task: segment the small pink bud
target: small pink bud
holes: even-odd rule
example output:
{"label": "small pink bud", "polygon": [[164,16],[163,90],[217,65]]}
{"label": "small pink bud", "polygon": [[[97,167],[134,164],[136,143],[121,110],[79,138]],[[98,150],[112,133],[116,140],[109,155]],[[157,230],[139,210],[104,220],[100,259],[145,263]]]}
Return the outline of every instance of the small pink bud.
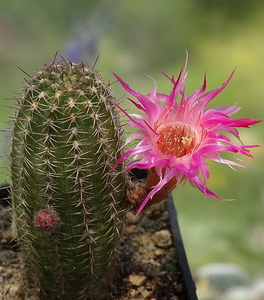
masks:
{"label": "small pink bud", "polygon": [[61,222],[59,214],[53,209],[51,208],[47,209],[44,209],[39,211],[35,213],[34,220],[34,226],[44,231],[54,231],[60,227]]}
{"label": "small pink bud", "polygon": [[142,182],[136,182],[138,183],[131,182],[129,188],[128,186],[127,197],[128,203],[131,209],[135,210],[139,208],[139,207],[142,203],[146,197],[148,193],[148,191],[146,188],[145,184]]}

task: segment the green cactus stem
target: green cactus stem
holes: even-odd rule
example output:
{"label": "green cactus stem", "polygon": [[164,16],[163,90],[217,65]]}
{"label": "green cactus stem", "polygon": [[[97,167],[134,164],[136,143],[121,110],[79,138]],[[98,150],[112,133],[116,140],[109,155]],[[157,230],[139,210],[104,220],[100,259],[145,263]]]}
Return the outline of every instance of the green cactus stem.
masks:
{"label": "green cactus stem", "polygon": [[17,104],[13,127],[10,169],[14,220],[18,240],[22,250],[29,279],[40,286],[40,299],[104,299],[109,277],[109,270],[116,251],[125,214],[126,179],[121,167],[113,169],[113,166],[119,157],[123,143],[122,133],[117,110],[110,100],[114,98],[108,85],[97,71],[85,64],[75,64],[62,59],[49,65],[44,65],[42,69],[28,78]]}

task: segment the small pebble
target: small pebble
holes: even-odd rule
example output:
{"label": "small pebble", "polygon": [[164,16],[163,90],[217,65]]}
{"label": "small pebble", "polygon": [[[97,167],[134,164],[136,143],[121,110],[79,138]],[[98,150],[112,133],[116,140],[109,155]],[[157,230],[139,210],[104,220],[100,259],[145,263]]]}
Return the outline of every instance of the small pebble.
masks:
{"label": "small pebble", "polygon": [[152,291],[147,291],[145,288],[142,292],[141,290],[141,294],[144,298],[144,299],[151,296],[152,295]]}
{"label": "small pebble", "polygon": [[137,291],[135,289],[131,289],[130,291],[129,289],[129,295],[133,297],[136,296]]}
{"label": "small pebble", "polygon": [[133,214],[133,213],[129,211],[127,214],[127,220],[128,224],[134,224],[138,223],[139,217],[135,216],[135,214]]}
{"label": "small pebble", "polygon": [[140,287],[140,286],[144,285],[144,284],[146,281],[147,277],[143,275],[136,275],[133,274],[129,275],[129,281],[132,285]]}
{"label": "small pebble", "polygon": [[11,268],[7,268],[9,269],[6,269],[6,275],[9,276],[13,274],[13,270]]}
{"label": "small pebble", "polygon": [[13,285],[9,285],[9,293],[11,296],[15,296],[17,293],[19,289],[19,286],[15,285],[11,284]]}
{"label": "small pebble", "polygon": [[142,293],[145,289],[145,287],[143,286],[141,286],[136,290],[140,293]]}
{"label": "small pebble", "polygon": [[162,230],[161,230],[153,234],[151,238],[154,244],[161,248],[167,248],[172,245],[172,241],[170,231],[166,229]]}
{"label": "small pebble", "polygon": [[126,226],[128,227],[124,228],[124,232],[130,234],[131,234],[138,229],[137,228],[135,225],[129,225],[131,226]]}
{"label": "small pebble", "polygon": [[156,249],[154,252],[155,256],[159,256],[163,254],[164,252],[164,250],[160,249]]}
{"label": "small pebble", "polygon": [[141,239],[140,240],[140,241],[142,245],[148,243],[150,241],[150,237],[146,235],[142,235]]}

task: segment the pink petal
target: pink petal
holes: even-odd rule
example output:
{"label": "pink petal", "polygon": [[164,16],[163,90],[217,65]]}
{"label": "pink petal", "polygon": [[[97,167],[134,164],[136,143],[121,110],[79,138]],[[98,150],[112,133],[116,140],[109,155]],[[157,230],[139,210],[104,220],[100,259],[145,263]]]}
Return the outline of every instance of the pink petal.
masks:
{"label": "pink petal", "polygon": [[133,156],[139,153],[140,153],[144,152],[152,148],[151,146],[147,145],[146,146],[142,146],[139,148],[134,148],[130,150],[129,150],[122,155],[117,161],[113,167],[114,168],[122,161],[126,159],[128,156],[133,155]]}
{"label": "pink petal", "polygon": [[131,89],[129,85],[122,80],[118,75],[112,72],[112,73],[117,79],[121,84],[125,90],[126,90],[132,95],[137,98],[139,102],[143,105],[145,109],[148,113],[155,112],[156,108],[156,105],[152,102],[145,96],[139,92],[132,89]]}
{"label": "pink petal", "polygon": [[164,176],[159,182],[150,192],[144,200],[140,206],[136,214],[136,216],[138,216],[145,206],[150,198],[155,194],[167,183],[175,176],[175,170],[171,169],[173,170],[166,170],[166,172]]}
{"label": "pink petal", "polygon": [[214,107],[205,109],[205,112],[216,111],[223,113],[221,114],[227,114],[225,115],[230,116],[234,114],[240,110],[241,108],[242,107],[232,106],[221,106],[219,107]]}
{"label": "pink petal", "polygon": [[210,190],[207,188],[206,184],[202,182],[198,176],[195,179],[189,180],[190,184],[194,187],[200,190],[204,195],[214,198],[218,200],[225,200],[221,198],[214,193]]}
{"label": "pink petal", "polygon": [[194,92],[189,96],[188,96],[187,100],[188,99],[187,101],[193,104],[196,100],[197,102],[197,98],[206,90],[206,75],[204,75],[204,81],[202,87],[198,90]]}
{"label": "pink petal", "polygon": [[214,90],[208,92],[204,94],[197,99],[199,104],[199,108],[200,108],[204,107],[216,97],[227,85],[230,81],[235,71],[235,69],[231,74],[227,80],[221,87]]}

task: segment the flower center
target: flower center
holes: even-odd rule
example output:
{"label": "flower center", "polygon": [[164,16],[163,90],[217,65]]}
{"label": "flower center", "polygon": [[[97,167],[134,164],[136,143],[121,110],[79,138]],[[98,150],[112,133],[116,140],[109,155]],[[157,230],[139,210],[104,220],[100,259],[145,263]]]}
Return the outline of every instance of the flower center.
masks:
{"label": "flower center", "polygon": [[156,143],[159,151],[165,155],[171,154],[179,158],[191,153],[196,145],[196,134],[194,130],[188,125],[180,123],[176,123],[163,128],[159,132],[159,138]]}

